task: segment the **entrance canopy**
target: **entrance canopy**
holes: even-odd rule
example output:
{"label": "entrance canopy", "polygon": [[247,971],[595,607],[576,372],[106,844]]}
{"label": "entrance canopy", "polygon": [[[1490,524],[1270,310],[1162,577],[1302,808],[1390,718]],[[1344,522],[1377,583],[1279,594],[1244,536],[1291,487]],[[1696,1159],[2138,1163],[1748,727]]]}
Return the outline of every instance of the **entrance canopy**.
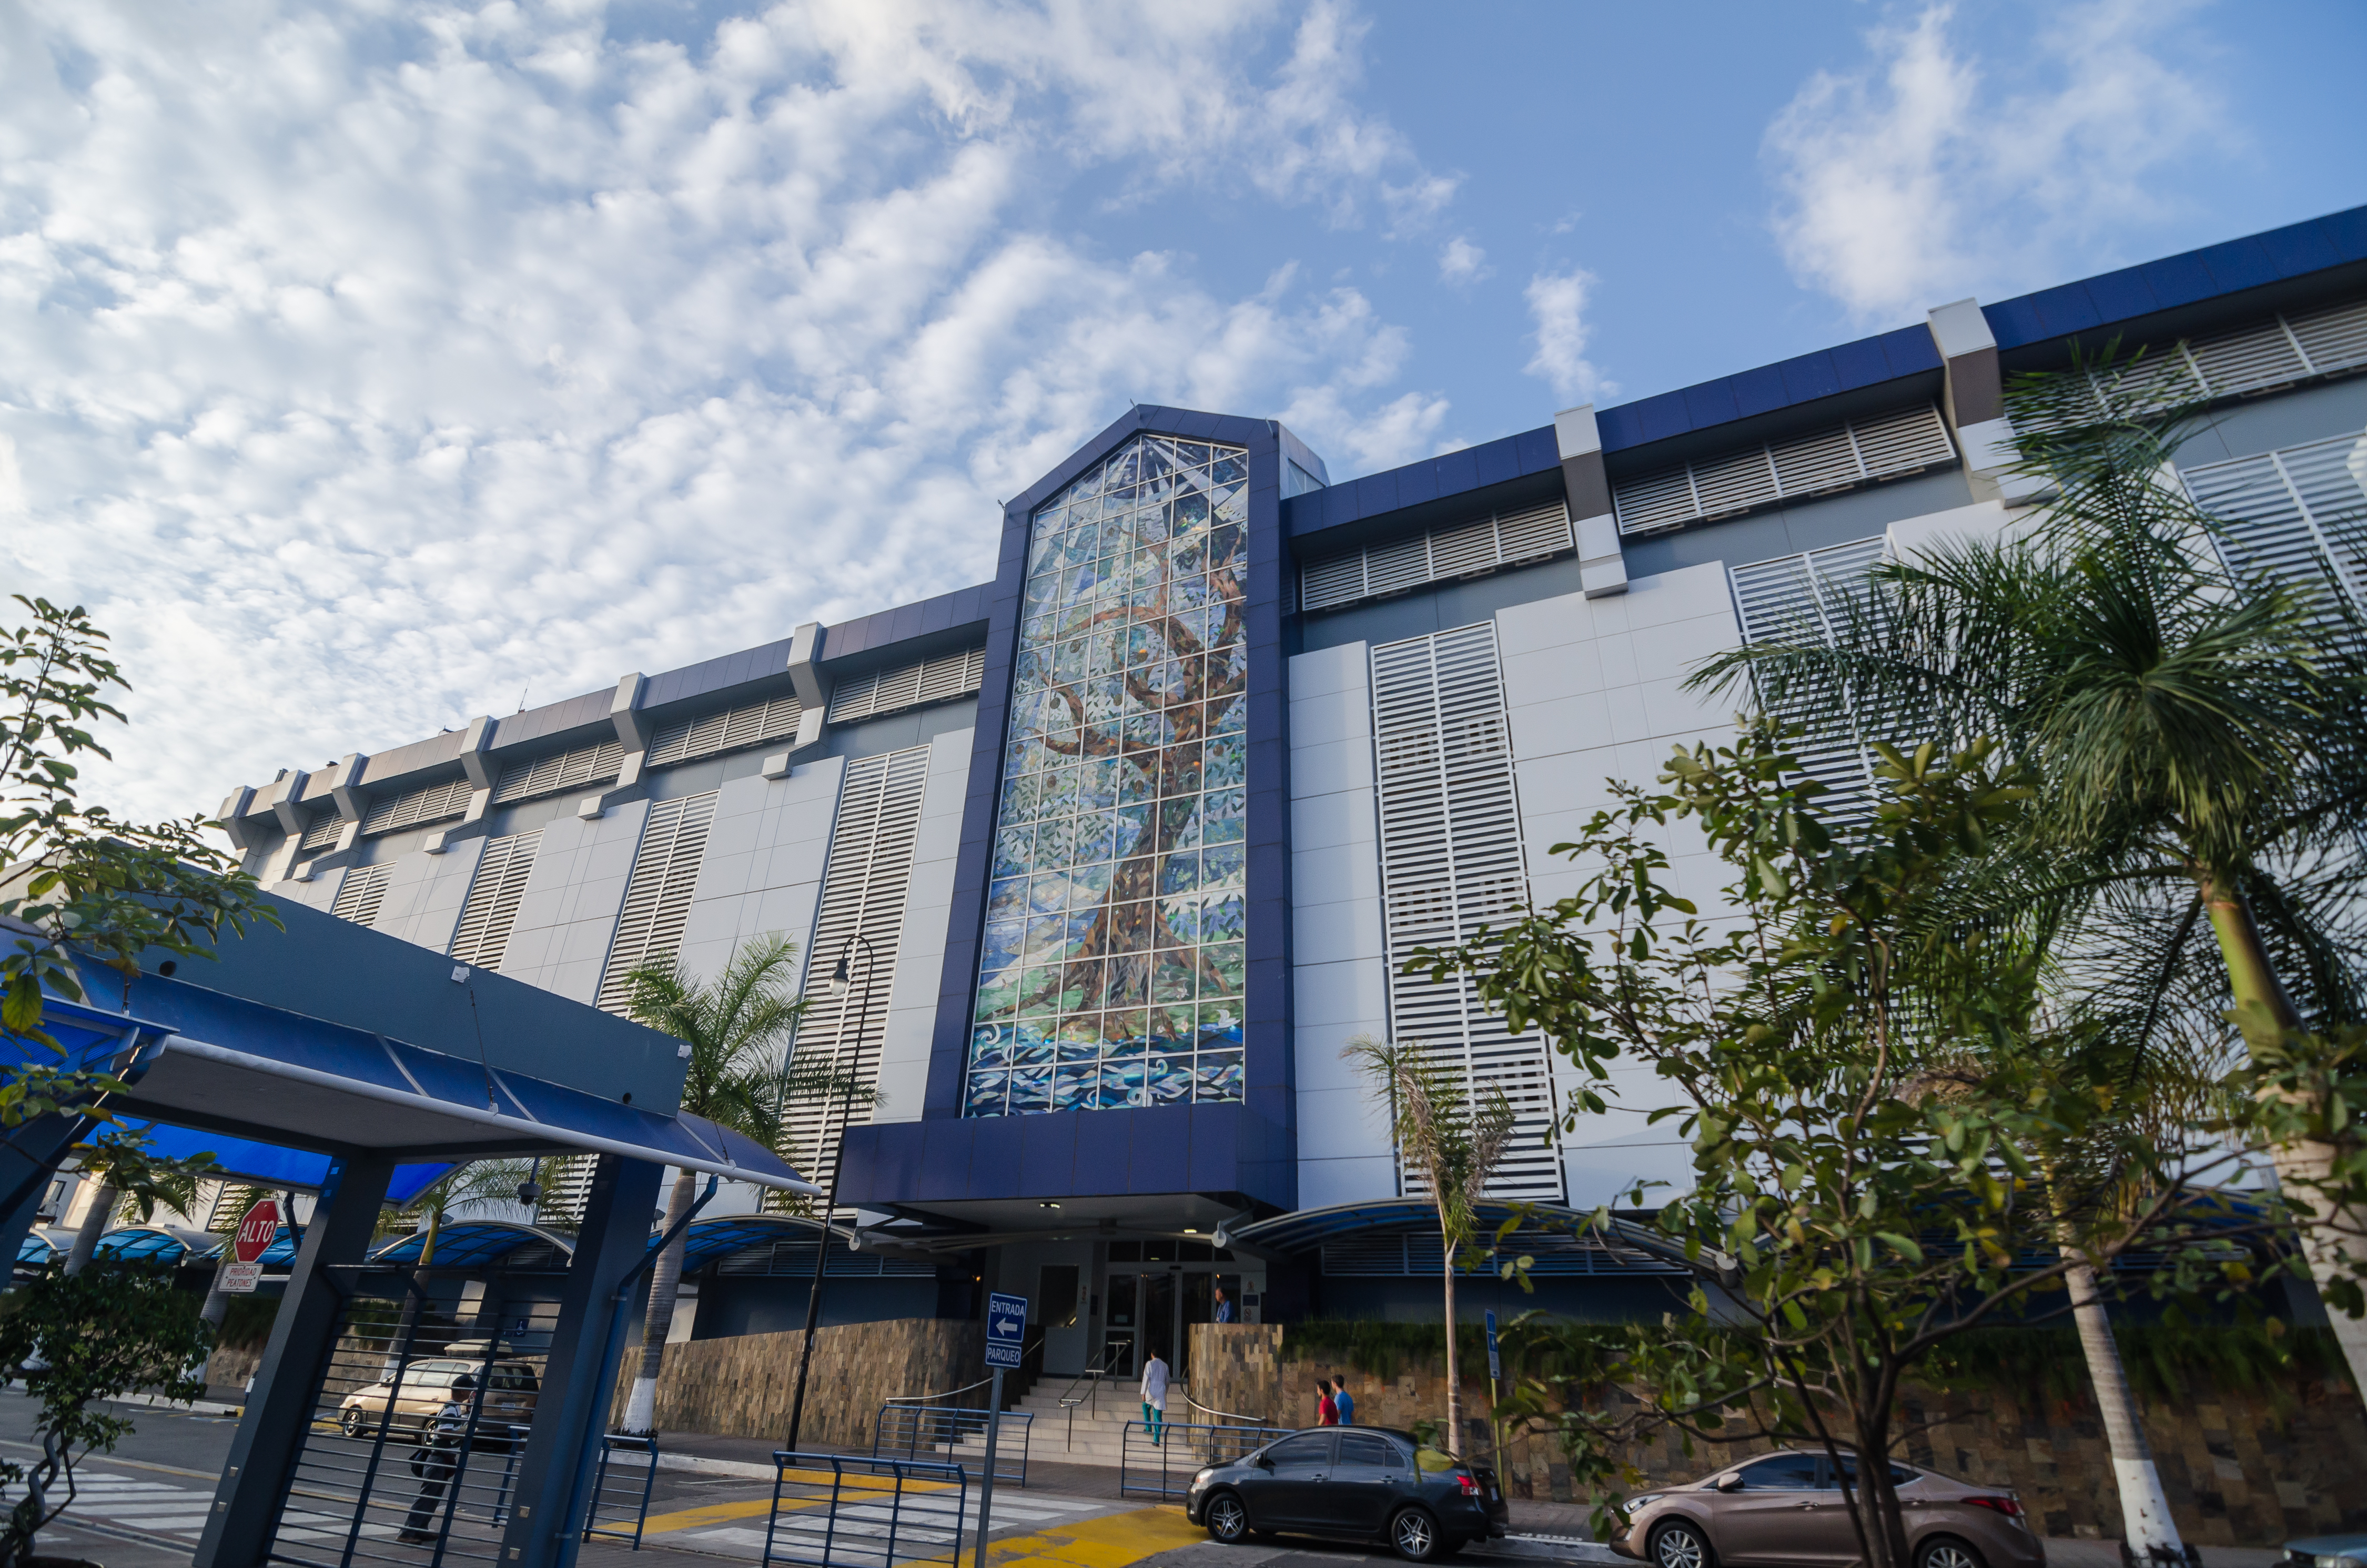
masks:
{"label": "entrance canopy", "polygon": [[[219,962],[154,960],[127,989],[115,971],[85,962],[85,1002],[44,999],[49,1028],[76,1063],[107,1064],[130,1086],[113,1108],[195,1134],[159,1142],[214,1149],[227,1166],[266,1180],[317,1187],[320,1158],[391,1153],[424,1165],[504,1156],[606,1153],[802,1194],[821,1193],[756,1141],[675,1108],[683,1076],[678,1040],[568,998],[463,965],[397,938],[277,900],[286,931],[260,927],[218,947]],[[20,1058],[47,1054],[18,1041]]]}
{"label": "entrance canopy", "polygon": [[[1399,1262],[1387,1268],[1353,1267],[1345,1272],[1438,1272],[1443,1267],[1436,1206],[1428,1199],[1411,1198],[1345,1203],[1290,1212],[1260,1221],[1229,1221],[1216,1232],[1218,1244],[1258,1256],[1286,1257],[1321,1252],[1330,1261],[1332,1248],[1369,1252],[1373,1244],[1412,1235],[1425,1239],[1428,1252],[1399,1250]],[[1504,1249],[1535,1257],[1532,1276],[1623,1274],[1672,1275],[1691,1272],[1672,1240],[1631,1221],[1614,1220],[1598,1228],[1592,1213],[1538,1203],[1518,1206],[1520,1221]],[[1496,1228],[1517,1212],[1513,1205],[1483,1201],[1474,1206],[1481,1246],[1492,1245]]]}

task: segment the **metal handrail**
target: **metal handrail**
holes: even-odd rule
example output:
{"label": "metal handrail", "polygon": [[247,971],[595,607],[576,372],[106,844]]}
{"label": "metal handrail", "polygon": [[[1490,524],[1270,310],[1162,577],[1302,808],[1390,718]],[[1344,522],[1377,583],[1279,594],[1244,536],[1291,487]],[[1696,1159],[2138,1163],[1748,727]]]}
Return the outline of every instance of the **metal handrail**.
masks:
{"label": "metal handrail", "polygon": [[988,1386],[992,1380],[989,1377],[950,1391],[917,1395],[889,1396],[882,1402],[888,1403],[924,1403],[936,1400],[955,1398]]}
{"label": "metal handrail", "polygon": [[[1059,1403],[1066,1416],[1065,1449],[1073,1452],[1073,1422],[1075,1406],[1087,1403],[1097,1414],[1097,1399],[1102,1381],[1109,1375],[1108,1364],[1116,1351],[1124,1346],[1122,1341],[1120,1346],[1104,1345],[1103,1366],[1080,1373],[1059,1398]],[[1071,1398],[1079,1383],[1092,1383],[1091,1390],[1085,1399]]]}
{"label": "metal handrail", "polygon": [[1270,1418],[1251,1416],[1238,1413],[1227,1412],[1203,1404],[1192,1396],[1186,1388],[1183,1396],[1185,1403],[1195,1410],[1214,1416],[1223,1417],[1228,1421],[1251,1426],[1263,1426],[1270,1425]]}

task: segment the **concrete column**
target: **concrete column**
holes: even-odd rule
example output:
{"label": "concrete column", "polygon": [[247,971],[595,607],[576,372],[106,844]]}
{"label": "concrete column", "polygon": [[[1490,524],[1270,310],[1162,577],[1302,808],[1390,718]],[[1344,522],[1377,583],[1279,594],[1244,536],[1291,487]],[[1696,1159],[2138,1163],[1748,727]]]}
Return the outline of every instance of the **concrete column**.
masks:
{"label": "concrete column", "polygon": [[584,1498],[578,1492],[590,1483],[584,1461],[605,1426],[621,1361],[622,1334],[630,1311],[619,1312],[615,1298],[620,1280],[644,1260],[663,1166],[604,1154],[597,1158],[572,1260],[565,1280],[534,1424],[519,1467],[515,1509],[501,1542],[500,1568],[569,1568],[574,1560]]}
{"label": "concrete column", "polygon": [[1930,310],[1928,324],[1944,365],[1942,410],[1959,445],[1976,501],[2001,500],[2010,505],[2033,499],[2040,485],[2005,472],[2021,458],[2004,411],[2000,361],[1995,337],[1976,301],[1970,298]]}
{"label": "concrete column", "polygon": [[336,1331],[344,1298],[328,1275],[330,1266],[362,1262],[371,1240],[395,1162],[390,1155],[372,1154],[341,1159],[333,1165],[305,1232],[193,1563],[194,1568],[245,1568],[264,1562],[294,1462],[311,1426],[321,1373]]}
{"label": "concrete column", "polygon": [[1625,592],[1627,579],[1595,415],[1591,404],[1557,413],[1555,425],[1569,509],[1573,521],[1584,595],[1591,598]]}

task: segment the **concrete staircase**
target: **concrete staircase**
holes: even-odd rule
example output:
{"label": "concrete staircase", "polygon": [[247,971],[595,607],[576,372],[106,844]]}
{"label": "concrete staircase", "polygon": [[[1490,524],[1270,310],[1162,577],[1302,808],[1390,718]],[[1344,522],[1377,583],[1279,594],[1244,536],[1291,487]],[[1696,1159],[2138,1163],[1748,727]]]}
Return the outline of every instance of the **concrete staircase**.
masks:
{"label": "concrete staircase", "polygon": [[[1070,1408],[1060,1404],[1070,1380],[1048,1376],[1009,1409],[1032,1415],[1030,1462],[1089,1464],[1115,1468],[1120,1465],[1123,1433],[1127,1423],[1141,1420],[1141,1408],[1132,1380],[1107,1380],[1095,1401],[1088,1398],[1093,1385],[1080,1384],[1071,1397],[1085,1401]],[[1184,1402],[1181,1385],[1171,1388],[1169,1419],[1187,1423],[1207,1423],[1213,1418],[1194,1410]],[[983,1433],[970,1436],[955,1447],[951,1458],[968,1465],[983,1460]],[[1015,1430],[1006,1424],[1004,1441],[1015,1440]]]}

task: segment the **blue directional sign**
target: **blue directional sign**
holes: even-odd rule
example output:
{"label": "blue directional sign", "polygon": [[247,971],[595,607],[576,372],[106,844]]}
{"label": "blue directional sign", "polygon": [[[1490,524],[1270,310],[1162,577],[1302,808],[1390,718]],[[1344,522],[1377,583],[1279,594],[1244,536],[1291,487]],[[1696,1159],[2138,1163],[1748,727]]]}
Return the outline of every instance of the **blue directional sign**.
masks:
{"label": "blue directional sign", "polygon": [[990,1297],[985,1362],[989,1368],[1016,1369],[1020,1365],[1028,1306],[1027,1298],[992,1292]]}

